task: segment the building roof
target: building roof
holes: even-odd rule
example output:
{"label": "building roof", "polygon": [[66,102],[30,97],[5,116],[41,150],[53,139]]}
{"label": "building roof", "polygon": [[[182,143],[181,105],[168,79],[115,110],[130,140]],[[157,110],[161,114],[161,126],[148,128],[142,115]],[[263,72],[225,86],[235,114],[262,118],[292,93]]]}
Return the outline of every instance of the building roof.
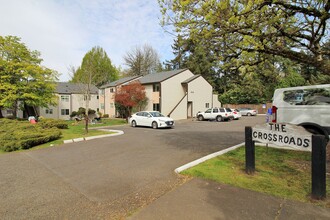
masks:
{"label": "building roof", "polygon": [[157,73],[149,74],[139,79],[140,83],[142,84],[146,84],[157,83],[161,82],[178,74],[188,69],[177,69],[179,70],[168,71]]}
{"label": "building roof", "polygon": [[111,82],[100,87],[102,89],[106,88],[113,87],[123,84],[138,78],[142,76],[133,76],[131,77],[125,77],[120,79],[116,81]]}
{"label": "building roof", "polygon": [[[56,92],[60,94],[80,94],[84,93],[85,88],[86,90],[87,84],[77,83],[62,82],[58,82],[56,88]],[[91,93],[94,94],[98,94],[98,89],[96,86],[92,85],[91,86]]]}
{"label": "building roof", "polygon": [[201,76],[202,75],[199,74],[195,75],[182,82],[182,84],[186,84],[192,81]]}

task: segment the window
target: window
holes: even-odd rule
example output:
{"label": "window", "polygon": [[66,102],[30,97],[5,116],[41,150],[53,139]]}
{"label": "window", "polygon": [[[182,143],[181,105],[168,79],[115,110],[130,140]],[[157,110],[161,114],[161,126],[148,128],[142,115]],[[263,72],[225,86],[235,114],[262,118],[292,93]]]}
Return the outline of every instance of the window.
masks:
{"label": "window", "polygon": [[284,91],[284,95],[283,100],[288,103],[292,105],[330,105],[330,88],[314,88],[310,89],[306,89],[294,90]]}
{"label": "window", "polygon": [[45,112],[47,114],[53,114],[53,109],[46,109]]}
{"label": "window", "polygon": [[153,92],[159,92],[160,90],[160,84],[153,84]]}
{"label": "window", "polygon": [[110,93],[114,93],[114,88],[110,88]]}
{"label": "window", "polygon": [[219,110],[216,108],[214,110],[213,108],[213,113],[218,113]]}
{"label": "window", "polygon": [[205,103],[205,108],[209,108],[209,103]]}
{"label": "window", "polygon": [[114,103],[110,103],[110,108],[114,108]]}
{"label": "window", "polygon": [[105,94],[105,90],[103,89],[101,89],[100,92],[101,95],[104,95]]}
{"label": "window", "polygon": [[204,112],[206,113],[211,113],[211,110],[213,109],[209,109]]}
{"label": "window", "polygon": [[150,117],[151,115],[149,113],[145,112],[144,111],[142,116],[146,117]]}
{"label": "window", "polygon": [[97,94],[97,99],[98,101],[99,97]]}
{"label": "window", "polygon": [[61,115],[69,115],[69,109],[61,109]]}
{"label": "window", "polygon": [[69,102],[69,95],[61,95],[61,101],[64,102]]}
{"label": "window", "polygon": [[156,111],[160,111],[160,105],[158,102],[157,104],[153,104],[153,110]]}
{"label": "window", "polygon": [[102,109],[104,109],[104,103],[100,103],[101,110]]}
{"label": "window", "polygon": [[84,101],[86,101],[89,96],[89,102],[91,99],[91,95],[87,96],[89,95],[84,95]]}

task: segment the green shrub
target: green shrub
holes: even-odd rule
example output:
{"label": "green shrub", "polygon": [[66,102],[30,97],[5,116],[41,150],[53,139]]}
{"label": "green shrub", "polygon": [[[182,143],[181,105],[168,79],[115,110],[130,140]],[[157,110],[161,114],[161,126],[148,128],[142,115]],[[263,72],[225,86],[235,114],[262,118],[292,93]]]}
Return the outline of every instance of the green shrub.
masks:
{"label": "green shrub", "polygon": [[70,115],[71,119],[72,118],[78,115],[78,112],[76,111],[72,111],[72,113]]}
{"label": "green shrub", "polygon": [[51,128],[55,127],[59,129],[68,129],[68,125],[64,120],[48,119],[43,119],[38,122],[38,125],[45,129],[47,128]]}
{"label": "green shrub", "polygon": [[105,118],[109,118],[109,114],[105,114],[101,117]]}
{"label": "green shrub", "polygon": [[61,131],[55,126],[51,127],[44,126],[46,127],[41,126],[40,123],[35,124],[31,124],[27,121],[21,121],[5,119],[0,119],[0,149],[7,152],[12,151],[23,149],[28,149],[34,146],[42,144],[54,140],[59,139],[61,135]]}

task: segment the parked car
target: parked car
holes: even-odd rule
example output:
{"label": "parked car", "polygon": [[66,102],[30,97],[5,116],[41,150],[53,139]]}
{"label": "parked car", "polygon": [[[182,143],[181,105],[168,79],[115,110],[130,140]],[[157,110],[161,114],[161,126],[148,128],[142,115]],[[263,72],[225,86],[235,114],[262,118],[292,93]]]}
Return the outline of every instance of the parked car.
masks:
{"label": "parked car", "polygon": [[144,126],[151,127],[155,129],[160,128],[170,127],[171,129],[174,125],[174,120],[161,114],[160,112],[156,111],[142,111],[134,114],[129,118],[129,122],[132,127],[140,126]]}
{"label": "parked car", "polygon": [[238,109],[242,116],[256,116],[257,114],[257,110],[249,108],[240,108]]}
{"label": "parked car", "polygon": [[241,118],[241,114],[239,110],[237,109],[231,109],[233,113],[233,116],[234,120],[239,120]]}
{"label": "parked car", "polygon": [[211,108],[209,109],[208,109],[204,112],[198,112],[197,114],[197,118],[199,121],[208,120],[215,120],[219,122],[224,121],[232,120],[234,117],[232,112],[230,108]]}

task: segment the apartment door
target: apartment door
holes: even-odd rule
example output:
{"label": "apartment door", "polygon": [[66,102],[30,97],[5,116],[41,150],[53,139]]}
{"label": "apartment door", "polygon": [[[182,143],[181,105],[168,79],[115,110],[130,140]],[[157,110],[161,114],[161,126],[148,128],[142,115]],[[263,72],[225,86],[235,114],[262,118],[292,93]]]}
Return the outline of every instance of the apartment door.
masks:
{"label": "apartment door", "polygon": [[188,102],[187,105],[187,116],[188,118],[192,118],[193,116],[193,103],[192,102]]}

